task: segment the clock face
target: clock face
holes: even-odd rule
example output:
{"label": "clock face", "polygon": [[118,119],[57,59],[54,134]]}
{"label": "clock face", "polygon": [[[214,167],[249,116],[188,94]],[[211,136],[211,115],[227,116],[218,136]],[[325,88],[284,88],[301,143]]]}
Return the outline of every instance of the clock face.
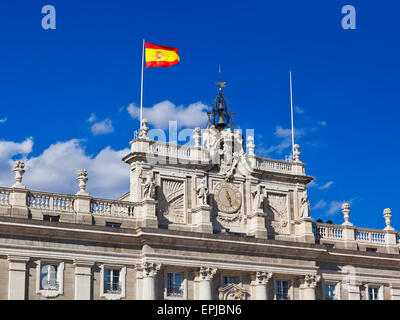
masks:
{"label": "clock face", "polygon": [[230,213],[236,212],[240,208],[241,204],[241,195],[239,191],[233,184],[223,182],[216,185],[214,189],[214,194],[219,210],[223,212]]}

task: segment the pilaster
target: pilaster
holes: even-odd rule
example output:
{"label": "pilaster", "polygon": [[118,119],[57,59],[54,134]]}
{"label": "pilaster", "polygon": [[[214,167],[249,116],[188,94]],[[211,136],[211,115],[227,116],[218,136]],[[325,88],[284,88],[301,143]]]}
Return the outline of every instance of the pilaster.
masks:
{"label": "pilaster", "polygon": [[201,267],[199,273],[199,300],[212,300],[212,280],[217,270],[217,269],[209,267]]}
{"label": "pilaster", "polygon": [[76,223],[88,224],[92,224],[92,218],[90,204],[91,206],[91,197],[87,195],[85,195],[77,194],[75,198],[74,205],[74,209],[76,213]]}
{"label": "pilaster", "polygon": [[13,187],[13,191],[10,196],[11,213],[11,217],[22,218],[28,218],[28,212],[27,199],[28,189],[25,188]]}
{"label": "pilaster", "polygon": [[316,300],[315,289],[317,285],[317,284],[320,280],[320,275],[306,275],[301,281],[300,290],[301,288],[302,294],[302,300]]}
{"label": "pilaster", "polygon": [[255,299],[258,300],[266,300],[268,299],[267,290],[267,285],[269,281],[272,277],[272,273],[264,272],[265,271],[260,271],[256,273],[255,278],[256,295]]}
{"label": "pilaster", "polygon": [[141,279],[142,283],[142,295],[141,300],[156,300],[155,278],[157,274],[161,267],[161,264],[145,262],[146,263],[139,264],[135,266],[137,273],[137,279]]}
{"label": "pilaster", "polygon": [[94,264],[93,262],[78,260],[74,260],[75,272],[75,300],[91,300],[91,286],[92,268]]}
{"label": "pilaster", "polygon": [[8,255],[9,267],[9,272],[8,295],[8,300],[26,300],[26,284],[27,264],[31,258],[28,257],[12,256]]}
{"label": "pilaster", "polygon": [[213,232],[213,227],[211,221],[211,207],[207,205],[202,205],[192,210],[192,217],[193,231],[212,234]]}
{"label": "pilaster", "polygon": [[140,227],[144,227],[157,228],[158,226],[158,222],[157,218],[156,213],[157,200],[149,199],[144,199],[138,206],[138,224]]}
{"label": "pilaster", "polygon": [[255,236],[257,238],[262,238],[267,239],[268,235],[267,230],[265,224],[265,215],[262,209],[258,209],[257,212],[247,217],[246,224],[247,222],[247,235],[251,236]]}
{"label": "pilaster", "polygon": [[297,241],[300,242],[311,243],[315,243],[315,236],[312,229],[313,227],[312,225],[313,219],[309,217],[304,217],[297,221],[296,220],[295,228],[295,232]]}

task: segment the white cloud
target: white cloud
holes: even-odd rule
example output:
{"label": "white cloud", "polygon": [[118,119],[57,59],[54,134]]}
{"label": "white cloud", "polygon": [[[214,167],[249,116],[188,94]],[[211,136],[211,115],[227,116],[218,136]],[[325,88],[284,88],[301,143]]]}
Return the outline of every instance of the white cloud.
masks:
{"label": "white cloud", "polygon": [[296,105],[294,109],[295,113],[300,114],[304,114],[305,110],[297,106]]}
{"label": "white cloud", "polygon": [[[74,139],[64,142],[58,142],[51,145],[38,156],[26,157],[32,150],[33,139],[28,139],[20,144],[13,142],[0,142],[0,186],[11,186],[14,182],[14,176],[12,172],[13,156],[19,155],[20,157],[25,156],[25,171],[23,182],[29,189],[36,190],[74,194],[79,190],[78,184],[76,178],[78,169],[87,169],[89,181],[87,187],[88,192],[94,197],[117,198],[129,191],[129,167],[121,161],[122,157],[129,153],[130,149],[114,150],[109,147],[104,148],[95,156],[86,154],[84,146],[82,144],[83,140]],[[5,151],[6,157],[2,151]]]}
{"label": "white cloud", "polygon": [[320,190],[324,190],[330,188],[334,182],[335,181],[329,181],[323,185],[319,187]]}
{"label": "white cloud", "polygon": [[[278,125],[275,129],[274,135],[279,138],[281,138],[281,142],[278,144],[270,147],[262,151],[267,155],[273,153],[282,154],[285,150],[291,146],[291,129],[285,129]],[[296,129],[295,127],[294,132],[295,137],[299,138],[305,135],[305,133],[303,129]]]}
{"label": "white cloud", "polygon": [[[156,128],[164,129],[168,129],[169,125],[169,121],[177,121],[178,128],[183,127],[200,127],[206,124],[208,120],[207,113],[208,107],[204,104],[200,102],[192,103],[186,107],[182,105],[177,106],[168,100],[166,100],[156,104],[150,108],[143,108],[143,118],[148,119],[151,125]],[[132,103],[127,108],[128,112],[133,119],[140,119],[140,108]]]}
{"label": "white cloud", "polygon": [[313,210],[316,210],[321,209],[325,207],[326,207],[327,203],[327,202],[323,200],[319,200],[315,206],[314,205]]}
{"label": "white cloud", "polygon": [[0,123],[5,123],[6,122],[8,118],[6,117],[1,119],[0,118]]}
{"label": "white cloud", "polygon": [[[104,120],[99,122],[94,123],[91,127],[91,131],[93,135],[102,135],[110,133],[112,133],[114,130],[111,119],[108,119],[108,118]],[[88,119],[90,120],[92,117],[92,116]]]}
{"label": "white cloud", "polygon": [[93,113],[92,113],[89,118],[88,121],[88,122],[92,123],[95,122],[97,118],[95,114]]}
{"label": "white cloud", "polygon": [[329,208],[326,213],[326,216],[331,216],[336,214],[337,213],[341,212],[341,208],[344,203],[349,203],[350,205],[352,201],[331,201],[330,204]]}
{"label": "white cloud", "polygon": [[319,121],[318,124],[323,127],[326,127],[327,126],[327,122],[325,121]]}

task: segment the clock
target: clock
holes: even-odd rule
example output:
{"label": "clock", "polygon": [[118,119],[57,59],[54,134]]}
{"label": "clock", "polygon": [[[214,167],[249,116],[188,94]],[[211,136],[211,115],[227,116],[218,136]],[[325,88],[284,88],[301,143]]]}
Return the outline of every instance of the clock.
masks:
{"label": "clock", "polygon": [[214,191],[214,195],[219,211],[227,213],[234,213],[240,208],[241,204],[241,195],[239,191],[236,186],[230,183],[225,182],[221,182],[215,186]]}

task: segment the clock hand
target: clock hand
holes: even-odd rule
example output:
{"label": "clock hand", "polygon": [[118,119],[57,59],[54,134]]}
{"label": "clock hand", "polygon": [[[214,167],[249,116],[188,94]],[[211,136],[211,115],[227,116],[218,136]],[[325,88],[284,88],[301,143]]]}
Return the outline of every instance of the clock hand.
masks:
{"label": "clock hand", "polygon": [[232,206],[231,199],[231,198],[228,191],[226,189],[226,197],[229,202],[229,205]]}

